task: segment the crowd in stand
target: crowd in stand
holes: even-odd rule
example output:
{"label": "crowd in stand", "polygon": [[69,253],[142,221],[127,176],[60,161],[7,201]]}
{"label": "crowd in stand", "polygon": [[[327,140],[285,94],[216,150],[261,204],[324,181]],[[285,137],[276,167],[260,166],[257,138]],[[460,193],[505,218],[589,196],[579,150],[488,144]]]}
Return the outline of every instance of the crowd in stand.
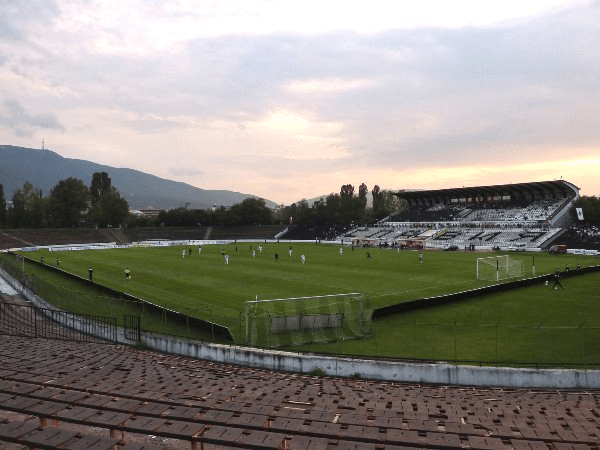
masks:
{"label": "crowd in stand", "polygon": [[600,250],[600,227],[594,226],[588,226],[579,224],[575,224],[570,227],[562,237],[562,241],[570,248],[591,249]]}
{"label": "crowd in stand", "polygon": [[341,236],[346,239],[375,239],[379,244],[396,245],[398,240],[416,238],[432,230],[437,232],[426,242],[429,247],[442,247],[453,244],[463,248],[487,247],[494,248],[518,245],[534,248],[540,247],[559,232],[561,228],[550,225],[550,219],[569,203],[565,198],[548,200],[538,200],[530,202],[456,203],[414,206],[373,226],[356,227]]}
{"label": "crowd in stand", "polygon": [[496,203],[463,203],[435,204],[431,206],[413,207],[390,218],[389,222],[480,222],[484,221],[501,222],[538,222],[548,220],[565,202],[565,198],[549,200],[538,200],[530,203],[512,202],[503,205]]}

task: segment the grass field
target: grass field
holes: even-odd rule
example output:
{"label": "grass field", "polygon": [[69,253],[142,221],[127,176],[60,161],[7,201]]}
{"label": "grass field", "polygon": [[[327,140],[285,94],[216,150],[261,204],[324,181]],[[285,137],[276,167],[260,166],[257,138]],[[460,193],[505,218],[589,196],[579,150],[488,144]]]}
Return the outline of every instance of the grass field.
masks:
{"label": "grass field", "polygon": [[[193,246],[191,255],[182,256],[183,247],[139,248],[60,252],[36,251],[25,255],[36,260],[44,256],[46,264],[54,265],[58,256],[61,269],[86,277],[90,266],[94,268],[94,281],[189,315],[225,324],[238,339],[243,334],[241,314],[245,301],[356,292],[364,293],[370,309],[401,302],[480,287],[486,284],[475,277],[476,258],[488,255],[475,253],[428,251],[420,265],[417,252],[386,249],[352,249],[345,247],[341,256],[338,246],[283,243],[262,243],[263,252],[252,256],[249,243],[204,246],[201,253]],[[345,354],[467,361],[504,362],[515,365],[534,363],[557,365],[600,363],[595,327],[600,325],[598,308],[600,275],[587,275],[563,280],[566,290],[552,290],[542,285],[501,294],[490,295],[452,305],[394,315],[375,322],[375,335],[362,339],[298,347],[293,350],[319,351]],[[525,276],[531,276],[534,260],[536,274],[551,273],[557,268],[596,265],[596,258],[588,256],[515,253],[511,257],[524,260]],[[132,280],[126,280],[123,271],[127,267],[131,268]],[[224,264],[222,252],[230,255],[229,264]],[[306,255],[306,264],[300,262],[300,254]],[[287,255],[290,244],[293,249],[292,256]]]}
{"label": "grass field", "polygon": [[374,323],[374,333],[371,337],[353,342],[340,342],[333,345],[315,344],[298,348],[306,351],[410,358],[533,367],[600,367],[600,272],[563,279],[564,290],[552,289],[552,282],[547,287],[543,283],[511,291],[487,295],[452,304],[411,311],[382,318]]}

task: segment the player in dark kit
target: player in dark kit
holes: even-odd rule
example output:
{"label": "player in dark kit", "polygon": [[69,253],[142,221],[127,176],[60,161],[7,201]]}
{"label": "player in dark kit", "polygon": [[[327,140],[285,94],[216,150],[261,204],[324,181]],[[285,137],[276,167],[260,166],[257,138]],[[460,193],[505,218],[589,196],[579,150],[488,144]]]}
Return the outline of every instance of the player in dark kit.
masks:
{"label": "player in dark kit", "polygon": [[554,276],[554,280],[553,289],[558,289],[559,287],[564,290],[564,286],[561,284],[560,279],[560,272],[558,268],[556,268]]}

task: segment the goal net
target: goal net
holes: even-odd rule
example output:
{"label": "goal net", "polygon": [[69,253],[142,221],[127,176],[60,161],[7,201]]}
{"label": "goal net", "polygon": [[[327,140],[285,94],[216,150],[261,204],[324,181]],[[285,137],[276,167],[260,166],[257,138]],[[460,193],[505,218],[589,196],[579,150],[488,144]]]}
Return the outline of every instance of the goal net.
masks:
{"label": "goal net", "polygon": [[361,337],[371,332],[371,319],[372,311],[366,309],[363,295],[356,293],[267,300],[247,301],[245,305],[245,321],[246,343],[251,346],[275,348],[283,346],[319,342],[329,342],[341,339]]}
{"label": "goal net", "polygon": [[493,280],[498,281],[515,277],[523,276],[524,272],[524,266],[523,261],[511,258],[507,255],[498,256],[481,258],[477,258],[477,279],[484,280]]}

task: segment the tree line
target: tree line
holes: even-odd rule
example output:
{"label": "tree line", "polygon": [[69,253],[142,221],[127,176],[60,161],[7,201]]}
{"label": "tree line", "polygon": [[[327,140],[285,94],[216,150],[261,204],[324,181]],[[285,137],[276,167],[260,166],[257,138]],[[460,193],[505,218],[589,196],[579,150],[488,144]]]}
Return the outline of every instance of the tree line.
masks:
{"label": "tree line", "polygon": [[186,207],[182,207],[161,211],[156,219],[144,219],[140,218],[136,219],[136,224],[141,225],[180,226],[192,227],[203,226],[226,226],[249,225],[268,225],[276,223],[273,210],[267,206],[264,199],[248,197],[241,202],[230,207],[221,206],[208,209],[189,209]]}
{"label": "tree line", "polygon": [[285,216],[290,223],[314,227],[327,227],[372,224],[407,206],[403,201],[391,192],[382,190],[376,184],[371,191],[372,206],[368,207],[367,195],[369,191],[363,182],[359,187],[357,196],[353,186],[349,184],[341,186],[340,193],[333,193],[324,198],[322,198],[310,205],[306,199],[285,208]]}
{"label": "tree line", "polygon": [[5,227],[24,228],[67,228],[87,226],[95,226],[99,227],[118,226],[125,224],[129,216],[129,207],[127,202],[111,184],[111,180],[106,172],[98,172],[93,174],[90,186],[86,186],[82,180],[72,177],[59,181],[51,190],[48,196],[44,196],[41,189],[36,188],[30,181],[25,182],[22,188],[16,190],[13,194],[11,207],[7,209],[3,185],[0,183],[0,225]]}
{"label": "tree line", "polygon": [[0,186],[0,226],[17,228],[74,227],[163,226],[184,226],[188,227],[290,224],[296,224],[317,229],[374,223],[400,208],[401,200],[390,192],[381,190],[377,184],[371,191],[372,205],[368,205],[368,187],[363,183],[359,186],[357,194],[351,184],[342,185],[339,193],[333,193],[310,204],[306,199],[275,210],[267,206],[264,199],[250,197],[230,207],[223,206],[206,209],[191,209],[184,207],[161,211],[157,217],[150,218],[130,215],[128,203],[119,193],[106,172],[98,172],[93,174],[89,188],[82,180],[72,177],[59,181],[46,197],[31,182],[27,182],[13,193],[11,207],[7,209],[2,183]]}
{"label": "tree line", "polygon": [[[230,207],[223,206],[207,209],[190,209],[183,207],[162,211],[157,217],[149,218],[130,215],[128,203],[112,184],[107,172],[95,172],[88,188],[82,180],[71,177],[60,181],[51,190],[47,197],[31,183],[27,182],[13,193],[11,207],[7,209],[3,185],[0,183],[0,226],[17,228],[139,226],[229,226],[252,225],[293,224],[319,229],[371,224],[407,207],[406,203],[391,192],[382,190],[376,184],[371,191],[372,204],[368,205],[368,188],[363,182],[356,193],[354,186],[350,184],[342,185],[339,193],[334,193],[310,203],[305,199],[287,206],[274,210],[267,206],[264,199],[250,197]],[[586,225],[600,226],[600,198],[593,196],[581,196],[573,206],[583,208]]]}
{"label": "tree line", "polygon": [[305,199],[282,208],[273,210],[267,206],[264,199],[258,198],[247,198],[241,202],[228,208],[222,206],[217,208],[209,209],[188,209],[183,207],[161,212],[158,216],[157,221],[160,225],[169,226],[217,226],[295,224],[316,228],[344,227],[352,224],[359,225],[372,223],[385,217],[399,209],[402,201],[388,191],[383,191],[376,185],[372,190],[372,206],[368,208],[368,188],[364,183],[359,186],[357,195],[354,187],[350,184],[343,185],[339,193],[333,193],[316,201],[311,204]]}

